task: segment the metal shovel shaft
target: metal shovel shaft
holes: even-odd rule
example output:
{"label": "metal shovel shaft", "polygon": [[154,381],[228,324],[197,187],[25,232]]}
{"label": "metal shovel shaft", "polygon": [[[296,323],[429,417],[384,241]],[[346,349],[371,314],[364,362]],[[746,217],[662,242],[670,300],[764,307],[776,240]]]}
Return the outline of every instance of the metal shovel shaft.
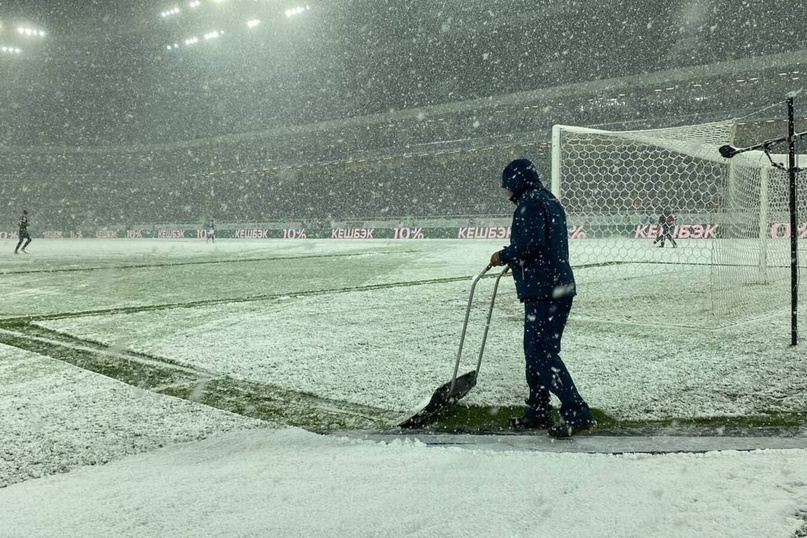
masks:
{"label": "metal shovel shaft", "polygon": [[[463,325],[461,333],[459,346],[455,363],[451,384],[449,388],[448,394],[452,394],[456,381],[462,354],[472,304],[476,286],[479,280],[493,267],[489,264],[482,272],[473,279],[470,291]],[[489,328],[498,287],[501,277],[509,271],[509,267],[506,267],[497,277],[495,283],[489,308],[475,372],[478,374],[481,363]]]}

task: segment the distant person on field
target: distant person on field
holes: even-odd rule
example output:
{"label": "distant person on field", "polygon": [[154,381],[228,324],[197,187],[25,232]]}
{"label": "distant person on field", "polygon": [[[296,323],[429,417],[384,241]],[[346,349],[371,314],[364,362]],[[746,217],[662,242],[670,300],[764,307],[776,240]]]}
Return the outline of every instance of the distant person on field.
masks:
{"label": "distant person on field", "polygon": [[[553,194],[543,186],[532,162],[526,159],[518,159],[507,165],[502,174],[502,186],[508,199],[516,205],[511,227],[510,245],[491,255],[490,266],[508,265],[512,271],[518,297],[525,307],[523,344],[526,366],[526,376],[529,392],[525,414],[511,419],[511,427],[518,429],[546,429],[552,438],[566,438],[581,432],[589,431],[596,425],[588,405],[580,395],[570,374],[560,357],[561,339],[576,293],[575,279],[569,261],[567,222],[564,208]],[[559,399],[561,421],[555,425],[552,418],[551,393]]]}
{"label": "distant person on field", "polygon": [[658,219],[658,223],[660,228],[659,234],[653,242],[655,244],[660,241],[660,245],[659,248],[664,248],[665,243],[665,239],[669,239],[674,249],[677,248],[677,244],[672,234],[672,231],[675,226],[675,215],[669,210],[661,212]]}
{"label": "distant person on field", "polygon": [[215,227],[214,218],[210,217],[205,223],[206,238],[206,242],[210,241],[215,242]]}
{"label": "distant person on field", "polygon": [[[27,210],[24,210],[21,217],[19,221],[19,225],[18,236],[19,240],[16,246],[14,253],[17,254],[20,249],[21,244],[22,246],[22,252],[26,254],[26,249],[32,240],[28,228],[29,224],[28,219],[28,214]],[[25,239],[25,245],[22,244]]]}

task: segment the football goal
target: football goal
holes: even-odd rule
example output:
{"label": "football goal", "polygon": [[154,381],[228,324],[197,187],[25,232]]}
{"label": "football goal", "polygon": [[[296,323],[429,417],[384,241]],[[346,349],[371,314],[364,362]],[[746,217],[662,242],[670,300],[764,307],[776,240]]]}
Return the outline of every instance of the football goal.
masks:
{"label": "football goal", "polygon": [[[787,172],[774,167],[762,151],[751,151],[727,160],[720,156],[718,147],[734,142],[735,122],[729,121],[654,130],[612,131],[560,125],[553,127],[552,150],[552,191],[562,200],[568,215],[571,256],[580,290],[578,314],[617,321],[714,328],[790,307],[790,262]],[[799,215],[807,215],[807,188],[802,180],[799,187]],[[786,156],[772,155],[775,162],[787,163]],[[802,224],[801,237],[807,236],[807,228]]]}

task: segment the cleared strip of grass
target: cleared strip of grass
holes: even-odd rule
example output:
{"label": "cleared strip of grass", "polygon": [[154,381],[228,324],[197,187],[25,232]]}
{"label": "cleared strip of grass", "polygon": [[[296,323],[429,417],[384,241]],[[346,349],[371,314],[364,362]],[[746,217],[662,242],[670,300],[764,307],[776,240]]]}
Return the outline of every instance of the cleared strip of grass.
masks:
{"label": "cleared strip of grass", "polygon": [[[77,338],[33,325],[28,319],[17,318],[0,322],[0,343],[26,350],[69,363],[143,389],[200,403],[238,414],[282,425],[294,426],[321,433],[344,430],[391,430],[395,422],[404,418],[390,411],[323,398],[313,394],[291,391],[274,386],[210,374],[163,358],[122,350],[114,350],[102,343]],[[597,409],[593,409],[599,431],[614,435],[784,435],[802,433],[807,429],[807,413],[784,413],[774,411],[753,416],[731,417],[687,418],[650,421],[630,421],[618,420]],[[434,422],[420,431],[449,433],[509,433],[508,419],[524,412],[522,407],[500,407],[468,406],[461,402],[449,409]]]}
{"label": "cleared strip of grass", "polygon": [[[661,420],[629,421],[619,420],[598,409],[591,409],[598,424],[598,431],[612,435],[753,435],[783,435],[803,433],[807,425],[807,413],[788,413],[774,412],[751,416],[732,417],[684,418]],[[461,403],[449,409],[425,430],[446,433],[501,433],[512,432],[507,423],[510,417],[519,416],[524,412],[523,407],[511,407],[469,406]],[[558,420],[557,411],[554,418]]]}
{"label": "cleared strip of grass", "polygon": [[74,365],[143,389],[200,403],[238,414],[279,424],[298,427],[320,432],[351,429],[383,429],[400,417],[380,409],[327,399],[315,395],[287,390],[270,385],[238,380],[226,376],[218,377],[161,358],[128,351],[114,350],[101,343],[77,338],[31,325],[22,327],[18,321],[13,324],[0,324],[0,343],[29,351]]}
{"label": "cleared strip of grass", "polygon": [[228,377],[222,377],[191,385],[169,387],[157,392],[197,402],[252,418],[256,418],[281,425],[294,426],[317,432],[365,429],[382,429],[388,427],[396,417],[389,413],[375,408],[325,399],[311,394],[284,390],[274,386],[249,382]]}
{"label": "cleared strip of grass", "polygon": [[[98,373],[134,386],[147,389],[154,387],[180,383],[186,383],[196,378],[192,373],[178,369],[166,368],[137,361],[106,349],[93,349],[79,348],[66,342],[61,342],[29,337],[16,333],[0,332],[0,343],[15,347],[69,363],[80,368]],[[98,346],[89,341],[87,347]]]}

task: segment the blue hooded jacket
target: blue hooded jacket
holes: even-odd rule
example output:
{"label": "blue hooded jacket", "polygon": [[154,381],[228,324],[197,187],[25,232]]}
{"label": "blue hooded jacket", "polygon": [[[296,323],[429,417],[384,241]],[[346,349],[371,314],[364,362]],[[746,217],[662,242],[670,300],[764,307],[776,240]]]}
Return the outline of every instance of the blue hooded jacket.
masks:
{"label": "blue hooded jacket", "polygon": [[519,159],[511,162],[504,170],[502,176],[502,187],[510,190],[513,194],[511,199],[516,205],[511,227],[510,245],[499,252],[500,259],[509,265],[513,274],[518,298],[522,301],[569,298],[576,294],[575,282],[569,258],[566,214],[561,204],[553,194],[543,186],[532,162],[526,159]]}

